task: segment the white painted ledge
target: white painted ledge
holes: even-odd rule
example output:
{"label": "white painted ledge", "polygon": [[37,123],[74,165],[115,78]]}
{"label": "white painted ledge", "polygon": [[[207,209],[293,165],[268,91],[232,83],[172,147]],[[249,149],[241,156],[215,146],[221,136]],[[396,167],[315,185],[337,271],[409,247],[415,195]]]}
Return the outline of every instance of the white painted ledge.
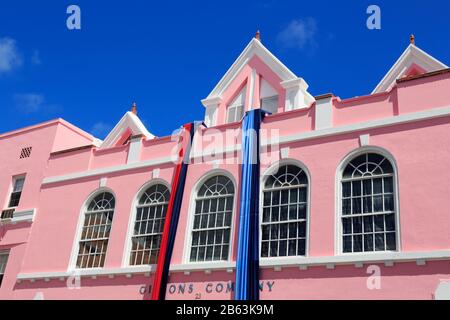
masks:
{"label": "white painted ledge", "polygon": [[17,211],[15,211],[13,215],[12,223],[23,222],[33,222],[35,217],[36,209],[34,208],[32,209]]}
{"label": "white painted ledge", "polygon": [[58,176],[48,177],[43,180],[42,184],[44,185],[71,180],[90,177],[108,174],[130,170],[143,168],[152,166],[156,166],[173,162],[175,161],[171,156],[155,159],[127,164],[115,166],[96,169],[64,175]]}
{"label": "white painted ledge", "polygon": [[[272,142],[273,139],[265,139],[261,141],[261,147],[277,144],[283,144],[347,133],[364,130],[384,127],[406,123],[426,120],[448,116],[450,116],[450,106],[445,107],[435,108],[424,111],[405,114],[363,122],[323,129],[298,133],[281,137],[278,141]],[[59,176],[48,177],[43,180],[43,185],[83,178],[125,171],[170,163],[175,161],[171,156],[128,164],[90,170]],[[190,159],[195,159],[203,157],[211,157],[239,151],[241,147],[240,143],[235,145],[212,150],[200,151],[191,151]]]}
{"label": "white painted ledge", "polygon": [[217,271],[230,270],[235,269],[236,263],[234,262],[208,262],[202,263],[204,262],[200,263],[190,263],[174,265],[171,265],[170,270],[170,272],[182,272],[209,271]]}
{"label": "white painted ledge", "polygon": [[260,268],[285,267],[302,267],[314,266],[349,265],[354,264],[359,267],[365,263],[384,263],[390,265],[391,263],[406,262],[415,262],[419,264],[423,261],[437,260],[450,260],[450,250],[443,250],[439,251],[415,252],[391,252],[373,253],[351,254],[344,254],[335,256],[317,257],[305,257],[283,258],[262,258],[260,261]]}
{"label": "white painted ledge", "polygon": [[28,273],[22,273],[17,275],[17,280],[30,280],[51,279],[55,279],[66,278],[76,276],[85,277],[112,276],[125,276],[129,274],[142,274],[154,272],[156,269],[156,265],[149,265],[147,266],[141,266],[131,267],[117,268],[105,269],[101,268],[83,269],[78,269],[60,272],[50,272]]}
{"label": "white painted ledge", "polygon": [[37,209],[33,208],[31,209],[16,211],[14,211],[13,216],[11,219],[4,219],[0,220],[1,225],[2,224],[16,224],[22,222],[33,222],[35,216],[36,210]]}
{"label": "white painted ledge", "polygon": [[[356,268],[361,268],[363,264],[378,263],[383,263],[387,266],[391,266],[395,263],[408,262],[414,262],[419,265],[426,265],[421,262],[434,261],[450,260],[450,250],[442,250],[440,251],[414,252],[390,252],[358,254],[345,254],[337,256],[317,257],[274,258],[262,258],[260,261],[260,268],[265,269],[273,268],[273,269],[281,272],[283,268],[291,268],[296,267],[302,270],[306,270],[311,266],[324,266],[328,269],[333,270],[336,265],[355,265]],[[26,280],[33,281],[40,280],[63,279],[74,276],[86,277],[90,277],[94,279],[100,276],[107,276],[112,279],[115,276],[125,276],[130,277],[133,275],[144,274],[148,276],[156,270],[156,265],[145,266],[127,267],[112,269],[79,269],[71,271],[57,272],[29,273],[22,273],[17,276],[17,281],[22,281]],[[173,265],[170,268],[170,273],[175,273],[182,272],[187,276],[192,272],[203,272],[210,274],[215,271],[226,271],[231,274],[236,268],[236,262],[209,262],[207,263],[192,263]]]}
{"label": "white painted ledge", "polygon": [[[379,119],[335,127],[311,131],[303,132],[282,137],[280,137],[279,142],[281,144],[307,140],[317,138],[326,137],[334,135],[347,133],[364,130],[396,125],[413,122],[426,120],[448,116],[450,116],[450,106],[435,108],[424,111],[410,113]],[[263,146],[271,145],[269,141],[263,140],[261,144]]]}

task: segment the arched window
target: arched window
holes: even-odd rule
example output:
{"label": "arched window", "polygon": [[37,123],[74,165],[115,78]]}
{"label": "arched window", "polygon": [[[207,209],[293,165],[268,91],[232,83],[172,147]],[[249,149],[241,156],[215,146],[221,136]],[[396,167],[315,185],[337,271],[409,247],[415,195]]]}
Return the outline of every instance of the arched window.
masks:
{"label": "arched window", "polygon": [[132,239],[132,243],[130,259],[130,265],[156,264],[157,262],[164,225],[170,194],[169,188],[162,184],[156,184],[149,187],[141,196],[137,205],[133,232]]}
{"label": "arched window", "polygon": [[372,153],[365,153],[352,159],[345,167],[342,174],[341,201],[342,247],[343,253],[354,252],[362,252],[396,250],[396,223],[394,173],[393,167],[389,160],[380,154]]}
{"label": "arched window", "polygon": [[263,207],[261,227],[261,257],[304,256],[306,252],[306,232],[307,228],[308,194],[308,178],[305,172],[299,167],[295,165],[284,165],[279,168],[277,172],[271,175],[266,179],[263,190]]}
{"label": "arched window", "polygon": [[195,199],[195,210],[192,234],[192,239],[190,257],[190,261],[194,262],[199,261],[209,261],[228,260],[229,249],[234,197],[235,188],[232,181],[228,178],[222,175],[217,175],[207,180],[200,188]]}
{"label": "arched window", "polygon": [[81,268],[94,268],[103,267],[104,265],[113,217],[115,205],[115,198],[110,192],[102,192],[93,198],[88,205],[84,214],[84,220],[81,234],[81,238],[79,242],[79,249],[77,258],[76,267]]}

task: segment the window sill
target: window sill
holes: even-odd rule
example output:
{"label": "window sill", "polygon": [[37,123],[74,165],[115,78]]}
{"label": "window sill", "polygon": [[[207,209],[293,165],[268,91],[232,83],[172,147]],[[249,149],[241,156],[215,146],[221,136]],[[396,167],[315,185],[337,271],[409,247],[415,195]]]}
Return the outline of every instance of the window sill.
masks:
{"label": "window sill", "polygon": [[[418,265],[425,265],[427,261],[450,260],[450,250],[442,250],[438,251],[414,252],[390,252],[363,254],[342,255],[322,257],[304,257],[282,258],[261,258],[260,263],[260,269],[273,269],[280,272],[284,268],[292,268],[296,267],[302,270],[315,266],[324,266],[328,269],[333,269],[337,265],[355,265],[355,267],[363,267],[364,264],[383,263],[387,266],[392,266],[396,263],[405,262],[414,262]],[[100,268],[96,269],[78,269],[61,272],[31,273],[22,273],[17,276],[17,281],[19,282],[27,280],[33,282],[39,280],[49,281],[53,279],[58,279],[64,282],[67,278],[77,276],[95,279],[102,276],[112,278],[116,276],[125,276],[130,278],[134,275],[138,275],[142,274],[148,277],[156,271],[156,265],[148,265],[144,266],[133,266],[118,268],[104,269]],[[236,262],[203,262],[199,263],[189,263],[172,265],[170,268],[170,273],[183,273],[188,276],[191,272],[204,272],[208,275],[214,271],[225,271],[229,273],[233,273],[236,267]]]}
{"label": "window sill", "polygon": [[[148,277],[156,271],[156,265],[146,265],[144,266],[130,266],[119,268],[108,268],[75,269],[62,272],[25,273],[17,275],[17,281],[20,282],[26,280],[32,281],[33,282],[39,280],[49,281],[53,279],[58,279],[63,281],[70,277],[79,277],[96,279],[98,277],[105,277],[113,278],[117,276],[125,276],[130,278],[134,275],[140,275],[142,274]],[[183,272],[186,274],[190,274],[190,272],[202,271],[208,274],[214,271],[221,271],[225,270],[232,273],[235,267],[235,262],[210,262],[208,263],[192,263],[172,265],[170,268],[170,273],[176,273]]]}
{"label": "window sill", "polygon": [[281,258],[262,258],[260,261],[260,267],[264,269],[273,268],[277,271],[281,271],[281,268],[288,268],[297,267],[303,270],[313,266],[325,266],[329,269],[333,269],[337,265],[355,265],[355,267],[361,267],[365,264],[376,263],[383,263],[387,266],[393,266],[394,263],[405,262],[416,262],[417,265],[424,265],[426,261],[435,260],[450,260],[450,250],[442,250],[438,251],[414,252],[393,252],[393,251],[378,253],[348,254],[342,254],[334,256],[318,257],[303,257]]}

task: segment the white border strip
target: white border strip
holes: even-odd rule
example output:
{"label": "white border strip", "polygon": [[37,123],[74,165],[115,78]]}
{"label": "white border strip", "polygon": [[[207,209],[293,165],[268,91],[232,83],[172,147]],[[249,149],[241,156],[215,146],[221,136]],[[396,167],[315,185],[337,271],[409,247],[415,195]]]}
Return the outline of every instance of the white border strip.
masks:
{"label": "white border strip", "polygon": [[[305,140],[330,136],[363,130],[372,129],[406,123],[448,116],[450,115],[450,106],[437,108],[424,111],[401,115],[353,124],[318,130],[299,133],[281,137],[277,143],[283,144]],[[157,159],[144,161],[135,163],[111,167],[95,169],[82,172],[59,176],[44,178],[43,185],[71,180],[113,173],[123,171],[159,165],[169,163],[174,161],[171,156]],[[240,144],[220,149],[210,150],[202,152],[193,152],[189,158],[209,157],[215,155],[224,154],[241,150]],[[266,139],[260,142],[263,147],[273,144],[271,139]]]}
{"label": "white border strip", "polygon": [[[450,106],[437,108],[429,110],[396,116],[353,124],[340,126],[326,129],[304,132],[283,137],[280,137],[279,143],[282,144],[304,140],[329,136],[357,131],[401,124],[423,120],[425,120],[442,117],[450,115]],[[271,143],[266,140],[262,141],[262,146],[266,146]]]}
{"label": "white border strip", "polygon": [[143,168],[153,166],[174,162],[175,160],[171,157],[165,157],[161,158],[134,163],[116,166],[96,169],[86,171],[82,172],[65,175],[45,178],[42,183],[43,185],[60,182],[77,179],[102,175],[124,171]]}
{"label": "white border strip", "polygon": [[[442,250],[438,251],[416,252],[389,252],[377,253],[355,254],[345,254],[336,256],[314,257],[303,257],[260,259],[260,268],[289,267],[297,267],[302,268],[312,266],[348,265],[355,264],[381,263],[418,262],[422,265],[424,261],[434,260],[435,261],[450,260],[450,250]],[[83,277],[90,277],[116,275],[148,274],[156,270],[156,265],[143,266],[109,269],[79,269],[70,271],[60,272],[26,273],[17,274],[17,281],[27,280],[34,281],[34,280],[64,278],[76,275]],[[225,270],[228,272],[234,270],[236,266],[236,262],[212,262],[208,263],[190,263],[174,265],[170,265],[170,272],[182,272],[187,273],[199,271],[221,271]]]}

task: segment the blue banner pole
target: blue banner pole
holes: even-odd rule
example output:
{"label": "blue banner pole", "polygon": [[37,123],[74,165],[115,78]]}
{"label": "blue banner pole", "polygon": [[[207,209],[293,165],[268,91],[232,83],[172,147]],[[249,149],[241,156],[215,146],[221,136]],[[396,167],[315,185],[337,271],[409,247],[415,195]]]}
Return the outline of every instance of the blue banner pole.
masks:
{"label": "blue banner pole", "polygon": [[247,112],[243,120],[242,131],[242,160],[241,179],[240,202],[240,213],[238,237],[238,250],[236,268],[236,283],[235,300],[259,300],[259,200],[260,170],[259,147],[260,143],[259,133],[262,120],[265,114],[263,110],[259,109],[255,109]]}

